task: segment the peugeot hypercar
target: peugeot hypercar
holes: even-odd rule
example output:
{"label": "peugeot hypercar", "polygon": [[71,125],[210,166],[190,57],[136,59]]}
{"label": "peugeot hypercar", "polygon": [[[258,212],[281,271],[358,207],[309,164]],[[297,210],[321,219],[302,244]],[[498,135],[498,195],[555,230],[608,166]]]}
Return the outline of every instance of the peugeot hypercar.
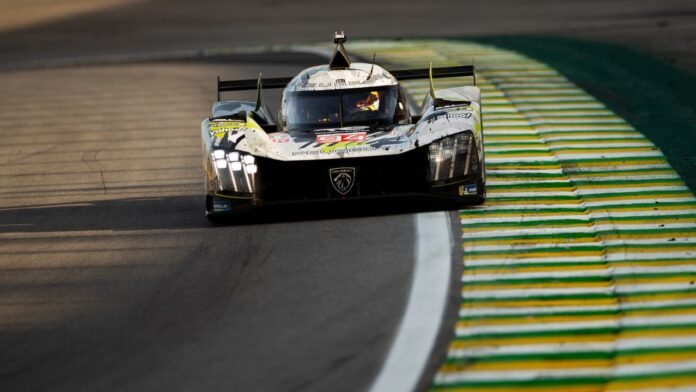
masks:
{"label": "peugeot hypercar", "polygon": [[[351,62],[344,47],[345,35],[337,33],[334,40],[336,47],[329,64],[307,68],[292,78],[272,78],[249,80],[218,81],[218,101],[213,104],[211,117],[202,120],[201,129],[206,177],[206,215],[212,221],[230,214],[263,205],[280,203],[394,197],[402,196],[451,201],[458,205],[479,204],[485,200],[485,176],[480,91],[475,85],[474,65],[466,66],[388,71],[373,63]],[[430,78],[430,90],[417,115],[412,115],[406,94],[398,81]],[[262,89],[284,88],[277,122],[262,100]],[[456,87],[435,91],[432,78],[458,77],[472,76],[474,85]],[[220,92],[257,89],[257,101],[220,101]]]}

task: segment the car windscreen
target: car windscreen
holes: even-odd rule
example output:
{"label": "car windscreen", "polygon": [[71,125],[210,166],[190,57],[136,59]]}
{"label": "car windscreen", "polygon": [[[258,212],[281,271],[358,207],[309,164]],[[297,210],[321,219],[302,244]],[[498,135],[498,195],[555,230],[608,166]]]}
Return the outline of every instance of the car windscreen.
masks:
{"label": "car windscreen", "polygon": [[288,130],[301,129],[327,128],[362,125],[388,125],[394,122],[398,98],[398,86],[393,86],[382,87],[321,91],[310,91],[290,92],[286,102],[286,117]]}

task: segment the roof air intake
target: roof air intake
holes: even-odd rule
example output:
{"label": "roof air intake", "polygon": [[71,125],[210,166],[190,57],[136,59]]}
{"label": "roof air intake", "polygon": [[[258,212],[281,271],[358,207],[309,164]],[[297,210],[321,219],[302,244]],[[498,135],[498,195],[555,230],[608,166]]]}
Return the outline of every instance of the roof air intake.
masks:
{"label": "roof air intake", "polygon": [[334,38],[334,43],[336,43],[336,47],[333,55],[328,67],[332,70],[339,69],[346,69],[350,67],[351,62],[349,57],[343,45],[344,42],[346,42],[346,38],[345,34],[342,30],[340,33],[336,32]]}

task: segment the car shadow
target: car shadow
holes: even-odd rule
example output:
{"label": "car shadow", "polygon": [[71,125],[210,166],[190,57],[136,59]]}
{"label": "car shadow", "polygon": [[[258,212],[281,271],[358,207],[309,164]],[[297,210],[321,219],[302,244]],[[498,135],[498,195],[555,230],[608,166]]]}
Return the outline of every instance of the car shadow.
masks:
{"label": "car shadow", "polygon": [[[203,197],[197,195],[143,198],[133,198],[50,205],[46,205],[0,208],[0,233],[25,232],[46,232],[92,230],[132,230],[198,228],[212,226],[205,217]],[[223,219],[214,225],[246,225],[373,217],[384,215],[411,214],[421,212],[456,209],[455,206],[414,199],[389,199],[387,200],[341,200],[326,202],[300,203],[262,206],[251,211],[232,215]]]}
{"label": "car shadow", "polygon": [[171,196],[166,197],[131,198],[49,205],[14,207],[0,209],[0,233],[17,232],[43,232],[93,230],[138,230],[206,227],[208,224],[202,212],[201,196]]}
{"label": "car shadow", "polygon": [[243,225],[277,223],[299,221],[308,221],[376,217],[389,215],[410,214],[425,212],[457,210],[464,207],[448,202],[434,201],[430,199],[404,197],[400,198],[320,201],[299,203],[275,204],[256,207],[252,210],[233,213],[227,216],[216,217],[215,225]]}

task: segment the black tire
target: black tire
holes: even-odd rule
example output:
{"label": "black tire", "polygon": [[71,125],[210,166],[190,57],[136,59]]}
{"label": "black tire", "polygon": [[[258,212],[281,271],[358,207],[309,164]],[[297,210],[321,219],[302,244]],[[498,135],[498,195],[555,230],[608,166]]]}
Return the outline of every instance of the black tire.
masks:
{"label": "black tire", "polygon": [[226,217],[218,214],[210,214],[206,215],[206,217],[211,224],[216,225],[220,225],[226,223],[227,221]]}
{"label": "black tire", "polygon": [[205,199],[205,203],[206,217],[210,223],[217,225],[223,223],[224,220],[222,216],[213,212],[213,196],[206,195]]}
{"label": "black tire", "polygon": [[485,202],[486,198],[486,190],[485,183],[482,178],[477,181],[477,184],[478,192],[476,204],[482,204]]}

